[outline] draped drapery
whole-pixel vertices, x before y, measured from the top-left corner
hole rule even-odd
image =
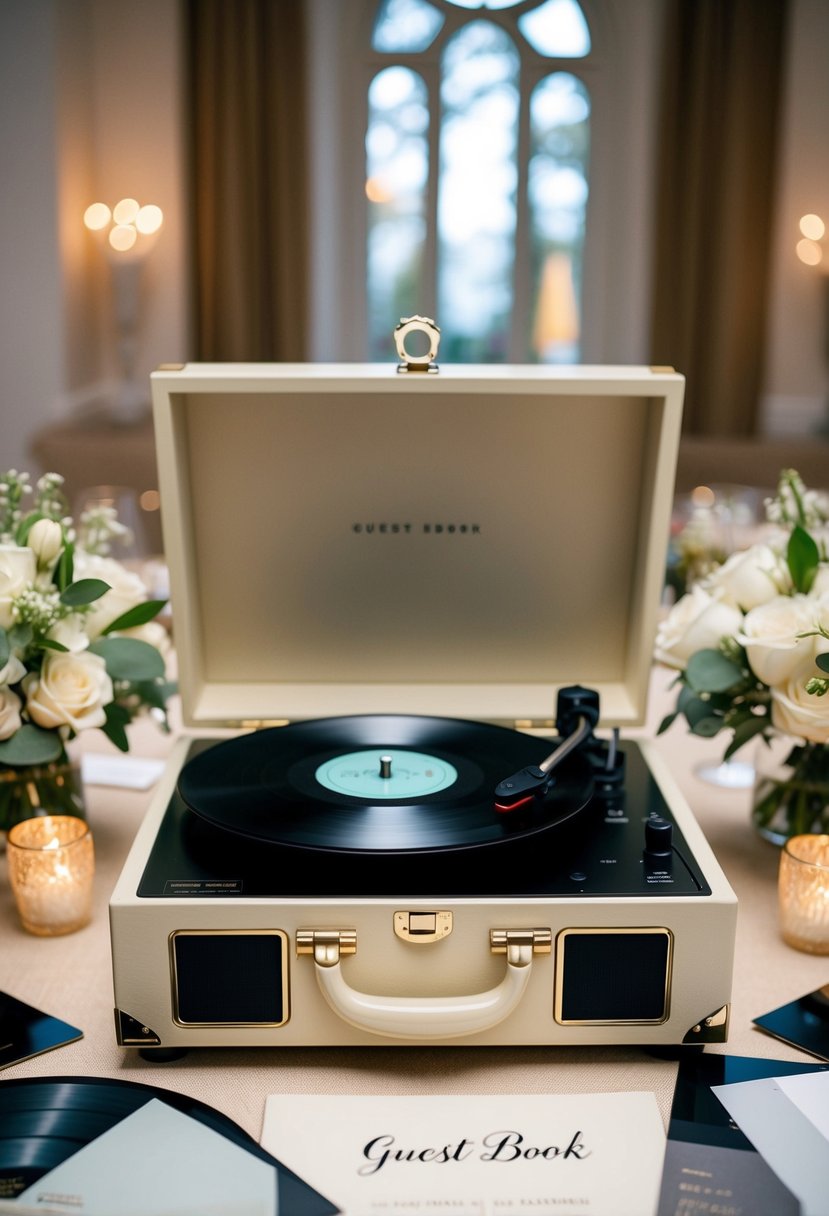
[[[685,430],[692,434],[746,436],[755,433],[763,370],[779,124],[783,80],[787,0],[669,0],[657,164],[657,188],[651,357],[655,363],[672,365],[686,374]]]
[[[305,358],[308,281],[308,204],[305,105],[305,32],[302,0],[185,0],[190,201],[193,226],[192,291],[196,356],[202,360],[295,361]]]

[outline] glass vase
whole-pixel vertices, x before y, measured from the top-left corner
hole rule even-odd
[[[64,760],[42,765],[12,767],[0,764],[0,833],[4,834],[17,823],[42,815],[67,815],[86,820],[84,795],[79,762]]]
[[[780,847],[790,838],[797,835],[829,833],[829,745],[809,742],[794,742],[791,737],[780,735],[768,744],[760,742],[755,758],[756,775],[752,807],[752,821],[760,836]]]

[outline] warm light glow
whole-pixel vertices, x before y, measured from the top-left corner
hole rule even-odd
[[[819,264],[822,260],[823,256],[823,252],[820,246],[813,240],[804,238],[797,243],[796,252],[799,259],[806,264],[814,266]]]
[[[163,214],[161,208],[153,204],[141,206],[136,215],[134,221],[136,227],[141,234],[150,235],[158,231],[162,225],[163,219]]]
[[[373,203],[386,203],[392,201],[394,195],[383,182],[378,177],[370,177],[366,180],[365,187],[365,193],[368,200]]]
[[[139,211],[139,203],[134,198],[124,198],[119,201],[113,209],[113,218],[116,224],[121,225],[133,224]]]
[[[160,495],[158,490],[154,489],[149,489],[142,492],[139,497],[139,502],[142,509],[149,512],[159,510],[160,506]]]
[[[825,233],[825,225],[822,219],[816,214],[808,214],[801,217],[799,224],[799,228],[802,235],[812,241],[820,241],[823,237]]]
[[[579,318],[574,286],[571,258],[564,252],[552,252],[547,255],[544,262],[533,335],[533,347],[541,358],[558,346],[570,347],[578,342],[580,334]]]
[[[100,202],[96,202],[87,207],[83,217],[85,226],[90,230],[95,231],[101,230],[109,224],[111,217],[111,213],[109,207],[105,204]]]
[[[691,499],[694,507],[701,508],[711,508],[715,502],[715,493],[709,486],[701,485],[694,488],[691,494]]]
[[[115,250],[119,252],[125,252],[132,248],[136,241],[137,237],[137,230],[133,227],[128,225],[118,224],[110,232],[108,238],[110,246]]]

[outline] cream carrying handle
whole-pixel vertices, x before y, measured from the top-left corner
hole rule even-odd
[[[528,986],[534,953],[550,953],[550,930],[509,931],[491,930],[492,951],[506,953],[506,972],[499,985],[482,992],[449,997],[387,996],[361,992],[351,987],[342,974],[340,944],[332,941],[330,935],[320,935],[320,939],[300,946],[300,934],[297,935],[298,953],[313,953],[317,982],[328,1004],[343,1020],[360,1029],[389,1037],[424,1040],[464,1036],[480,1032],[498,1024],[511,1014],[519,1004]]]

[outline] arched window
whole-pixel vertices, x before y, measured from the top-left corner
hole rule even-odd
[[[586,77],[594,51],[585,13],[575,0],[379,0],[371,35],[372,78],[369,83],[365,150],[367,343],[369,358],[387,358],[391,322],[408,313],[432,311],[442,329],[441,357],[453,361],[578,361],[582,352],[582,286],[589,179],[591,96]]]

